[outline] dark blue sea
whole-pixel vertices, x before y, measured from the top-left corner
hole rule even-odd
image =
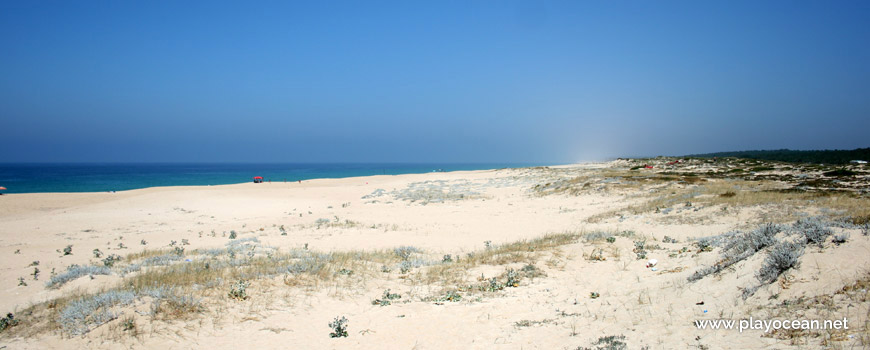
[[[88,192],[119,191],[160,186],[179,186],[232,184],[252,181],[253,176],[262,176],[267,181],[294,181],[321,178],[338,178],[377,175],[390,175],[420,173],[439,171],[476,170],[535,166],[540,164],[501,163],[483,164],[339,164],[230,164],[226,163],[218,164],[146,163],[136,164],[16,164],[0,164],[0,186],[8,188],[1,193],[72,192]]]

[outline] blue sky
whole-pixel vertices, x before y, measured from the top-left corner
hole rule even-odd
[[[870,2],[772,1],[565,1],[445,1],[263,2],[255,3],[208,1],[0,1],[0,162],[237,162],[570,162],[622,156],[652,156],[753,149],[844,149],[870,146]]]

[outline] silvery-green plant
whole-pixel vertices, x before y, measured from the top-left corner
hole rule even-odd
[[[411,246],[401,246],[403,247],[398,247],[394,249],[394,253],[401,259],[404,260],[408,260],[412,254],[421,252],[421,250],[415,247]]]
[[[128,291],[110,291],[92,296],[87,296],[68,303],[64,309],[60,311],[58,322],[66,333],[73,335],[81,335],[90,331],[92,325],[95,327],[111,321],[117,318],[117,315],[111,311],[111,307],[130,305],[135,299],[135,293]]]
[[[804,251],[804,245],[794,242],[782,242],[773,247],[766,258],[762,267],[759,271],[756,276],[759,281],[764,284],[768,284],[774,282],[784,272],[792,268],[799,266],[800,258]]]
[[[729,232],[721,235],[703,238],[698,240],[699,244],[709,244],[709,246],[718,245],[722,247],[721,257],[721,261],[712,266],[703,268],[692,274],[688,279],[691,282],[699,280],[710,274],[717,273],[727,268],[752,256],[762,250],[777,243],[776,235],[782,231],[782,227],[774,224],[764,224],[753,230],[749,231],[739,231]]]
[[[113,254],[109,255],[109,256],[102,260],[104,264],[104,266],[108,267],[112,267],[115,263],[116,262],[121,260],[122,259],[119,255]]]
[[[792,228],[803,235],[807,244],[816,244],[821,247],[827,237],[833,234],[833,232],[824,221],[818,218],[802,218],[793,224]]]
[[[412,266],[410,262],[408,261],[403,261],[400,265],[400,271],[402,274],[406,274],[407,273],[411,270]]]
[[[246,288],[251,284],[248,281],[240,280],[231,285],[230,291],[228,294],[231,298],[239,300],[245,300],[249,298],[246,292]]]
[[[848,241],[850,237],[850,235],[847,231],[846,233],[843,233],[835,235],[833,239],[833,243],[838,244],[838,245],[844,243]]]
[[[507,280],[505,284],[508,287],[517,287],[519,286],[520,278],[517,272],[513,269],[508,269],[506,273],[506,278]]]
[[[104,275],[110,275],[111,271],[108,267],[102,266],[90,266],[70,265],[65,272],[52,277],[50,279],[46,284],[46,288],[56,288],[64,284],[83,276]]]
[[[396,300],[401,298],[401,295],[393,293],[390,292],[390,289],[386,289],[380,299],[376,299],[372,301],[373,306],[374,305],[387,306],[391,304],[391,301]]]
[[[332,338],[347,337],[348,335],[347,329],[348,321],[346,317],[342,316],[341,318],[337,317],[331,322],[327,325],[334,331],[328,335]]]

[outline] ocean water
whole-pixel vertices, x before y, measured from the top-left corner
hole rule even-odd
[[[0,186],[8,188],[1,193],[74,192],[90,192],[119,191],[160,186],[216,185],[249,182],[255,176],[262,176],[267,181],[294,181],[321,178],[338,178],[375,175],[390,175],[420,173],[438,171],[476,170],[535,166],[540,164],[503,163],[459,164],[252,164],[221,164],[144,163],[140,164],[0,164]]]

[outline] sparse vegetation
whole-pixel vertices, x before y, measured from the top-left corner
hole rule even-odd
[[[108,267],[102,266],[82,266],[74,264],[69,266],[66,271],[50,278],[46,285],[47,288],[57,288],[71,281],[83,276],[106,275],[110,275],[111,271]]]
[[[712,266],[700,269],[687,279],[691,282],[699,280],[710,274],[717,273],[731,266],[748,258],[757,252],[776,243],[776,235],[783,230],[779,225],[769,224],[765,224],[753,230],[745,232],[739,231],[730,232],[717,236],[704,238],[699,240],[699,247],[703,250],[716,246],[722,246],[721,260]]]
[[[108,335],[169,334],[209,325],[213,316],[218,330],[226,314],[239,324],[256,324],[274,310],[317,307],[326,298],[358,305],[350,311],[359,313],[360,299],[373,316],[358,321],[373,328],[353,332],[365,336],[385,332],[373,323],[419,310],[495,309],[492,320],[497,327],[535,328],[510,331],[531,334],[557,334],[589,346],[577,349],[626,349],[626,337],[621,335],[584,339],[588,332],[608,332],[593,322],[616,322],[635,325],[648,320],[667,329],[690,313],[713,312],[723,318],[721,305],[736,303],[734,319],[757,306],[758,298],[740,302],[739,296],[750,296],[772,283],[768,304],[789,301],[807,283],[819,284],[805,257],[803,270],[799,270],[804,247],[813,258],[831,251],[848,254],[865,247],[866,237],[854,237],[868,228],[855,223],[865,199],[859,194],[821,195],[807,192],[781,193],[748,177],[781,175],[782,164],[742,163],[739,172],[716,168],[713,175],[705,175],[703,167],[691,169],[698,174],[679,174],[678,164],[665,167],[651,161],[655,169],[639,167],[632,178],[623,176],[623,170],[603,169],[593,177],[577,176],[576,182],[554,180],[540,187],[548,194],[602,193],[615,189],[629,189],[623,197],[626,209],[607,203],[611,222],[590,231],[562,233],[509,243],[502,241],[517,232],[499,233],[500,226],[470,237],[474,250],[465,250],[469,239],[461,238],[456,246],[400,246],[367,251],[317,251],[334,243],[319,240],[353,226],[360,231],[386,228],[333,217],[319,222],[323,231],[314,231],[315,216],[297,220],[295,208],[287,222],[295,237],[281,238],[289,230],[282,225],[252,221],[252,230],[224,231],[224,246],[196,249],[182,236],[196,237],[196,229],[177,233],[176,241],[153,250],[140,247],[122,256],[93,250],[96,260],[72,266],[46,283],[51,300],[15,312],[27,327],[17,327],[4,336],[24,339],[31,334],[58,334],[66,338],[92,333],[87,340]],[[645,228],[644,223],[685,218],[702,221],[727,216],[715,227],[737,227],[731,232],[694,240],[693,232]],[[556,309],[555,320],[536,316],[531,307],[506,310],[504,306],[546,294]],[[347,319],[341,315],[329,323],[331,338],[348,337]],[[623,289],[590,278],[599,272],[632,285]],[[30,269],[23,266],[32,259],[29,255],[14,263],[18,275],[26,275]],[[559,220],[570,221],[573,214],[582,218],[582,208],[573,213],[559,206]],[[52,268],[58,261],[81,262],[54,258],[43,260],[42,268]],[[198,322],[185,323],[182,331],[175,322],[157,323],[197,317]],[[21,294],[40,290],[38,286],[10,288]],[[100,246],[112,253],[118,237],[109,242],[101,241]],[[67,283],[85,275],[99,280],[85,284],[85,279],[61,288]],[[276,333],[297,331],[270,325],[264,329]],[[675,303],[666,293],[678,293],[692,289]],[[549,274],[569,281],[535,281]],[[784,198],[792,207],[786,212],[775,202]],[[200,237],[210,229],[214,238],[222,228],[201,228]],[[644,267],[634,259],[659,259]],[[345,215],[340,208],[319,216]],[[818,259],[819,271],[827,271],[826,260]],[[195,241],[197,247],[215,241],[207,238]],[[90,249],[88,241],[75,241],[77,247]],[[621,227],[640,227],[639,232],[619,231]],[[411,237],[408,244],[422,244],[427,240]],[[836,201],[843,205],[829,210],[825,204]],[[556,205],[549,205],[540,211],[556,212]],[[747,212],[746,206],[768,202]],[[529,196],[545,195],[530,188]],[[719,301],[706,296],[712,290]],[[407,223],[409,232],[419,228]],[[738,289],[729,284],[736,277]],[[413,305],[424,301],[436,305]]]
[[[598,338],[592,345],[592,347],[579,347],[575,350],[627,350],[627,345],[625,342],[626,337],[623,335],[611,335],[609,336],[603,336]]]
[[[347,328],[348,324],[348,320],[343,316],[341,318],[337,317],[331,322],[330,321],[329,326],[333,331],[328,335],[332,338],[347,337],[348,335]]]
[[[115,263],[116,262],[121,260],[121,257],[115,254],[112,254],[102,260],[104,264],[104,266],[108,267],[112,267]]]
[[[247,289],[250,285],[250,282],[243,280],[239,280],[231,285],[230,290],[228,294],[231,298],[239,300],[244,300],[248,299]]]
[[[386,306],[391,305],[392,301],[396,300],[401,298],[401,295],[393,293],[390,292],[390,289],[386,289],[383,293],[382,297],[380,299],[376,299],[372,301],[372,304],[375,305]]]
[[[760,282],[764,284],[768,284],[773,282],[784,272],[799,265],[799,260],[804,248],[801,244],[793,242],[781,242],[773,247],[765,259],[763,267],[759,270],[757,277]]]
[[[19,321],[15,319],[13,313],[7,313],[6,317],[0,318],[0,332],[2,332],[9,328],[13,327],[17,325],[18,325]]]

